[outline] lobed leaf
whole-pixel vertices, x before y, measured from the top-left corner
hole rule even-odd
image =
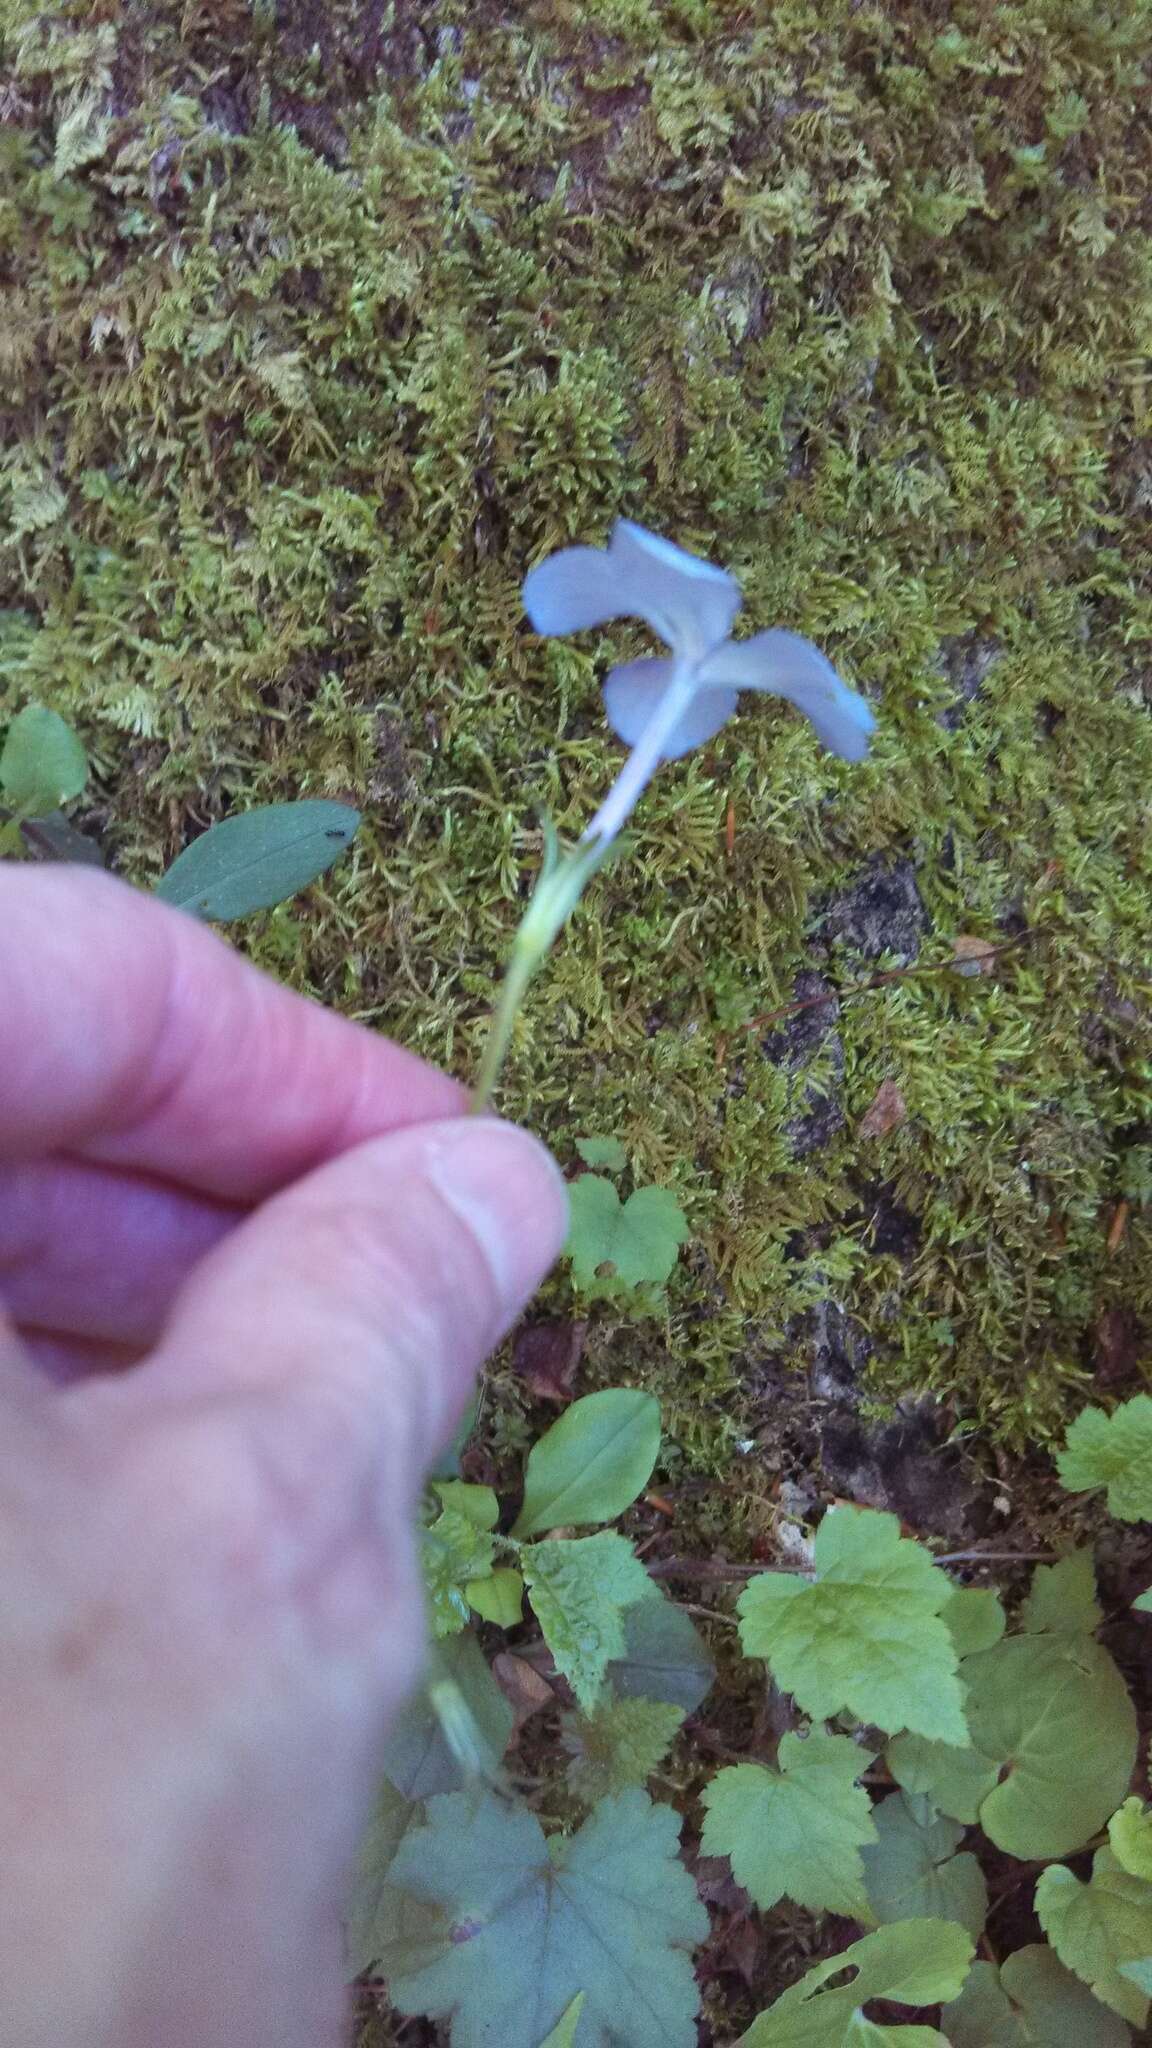
[[[740,1598],[741,1638],[747,1655],[764,1657],[777,1684],[814,1718],[825,1719],[844,1711],[891,1731],[905,1729],[962,1746],[968,1742],[954,1642],[941,1613],[954,1591],[923,1545],[901,1536],[896,1516],[842,1505],[827,1512],[815,1537],[815,1583],[784,1574],[766,1574],[752,1581]]]
[[[1125,1967],[1152,1957],[1152,1885],[1124,1870],[1109,1848],[1101,1848],[1094,1856],[1090,1881],[1083,1883],[1062,1864],[1052,1865],[1041,1873],[1035,1892],[1036,1914],[1060,1961],[1090,1987],[1095,1996],[1139,2029],[1148,2018],[1150,2000],[1138,1983],[1122,1973]]]
[[[877,1841],[869,1795],[857,1781],[873,1758],[845,1735],[810,1733],[806,1738],[789,1731],[780,1742],[777,1768],[747,1762],[722,1770],[702,1793],[706,1814],[702,1838],[703,1854],[729,1857],[735,1877],[762,1910],[770,1910],[785,1895],[811,1911],[829,1911],[866,1921],[873,1917],[865,1887],[861,1845]]]
[[[1108,1654],[1088,1636],[1049,1634],[1015,1637],[964,1661],[973,1748],[997,1767],[1000,1778],[979,1802],[979,1821],[992,1841],[1007,1853],[1029,1861],[1073,1853],[1104,1825],[1127,1791],[1136,1752],[1136,1718],[1126,1685]]]
[[[1097,1408],[1086,1408],[1070,1426],[1064,1449],[1057,1454],[1057,1467],[1062,1484],[1072,1493],[1106,1488],[1108,1509],[1119,1520],[1152,1519],[1152,1395],[1141,1393],[1122,1404],[1110,1415]]]
[[[585,1292],[617,1292],[622,1288],[659,1287],[669,1278],[689,1231],[682,1210],[670,1191],[656,1187],[638,1188],[623,1205],[612,1183],[591,1173],[579,1176],[569,1187],[570,1223],[566,1252],[571,1259],[574,1284]]]
[[[600,1803],[575,1836],[546,1838],[532,1813],[490,1795],[456,1794],[429,1802],[428,1825],[408,1835],[390,1869],[390,1881],[410,1893],[418,1915],[381,1955],[393,2003],[401,2012],[451,2020],[453,2048],[537,2048],[582,1991],[585,1999],[574,2038],[580,2048],[695,2048],[698,1997],[689,1951],[708,1933],[708,1918],[677,1855],[678,1818],[637,1789]]]
[[[1033,1944],[1014,1952],[998,1969],[992,1963],[976,1962],[958,1999],[945,2005],[941,2017],[951,2048],[1070,2048],[1129,2048],[1131,2034],[1122,2020],[1096,2000],[1045,1944]]]

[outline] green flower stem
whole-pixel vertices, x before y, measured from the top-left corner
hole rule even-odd
[[[469,1106],[470,1114],[481,1114],[487,1109],[511,1042],[516,1020],[527,988],[538,963],[536,959],[518,947],[514,947],[501,987]]]
[[[562,853],[552,827],[546,823],[544,864],[514,941],[470,1103],[470,1114],[481,1114],[487,1109],[511,1042],[516,1020],[530,981],[548,953],[591,878],[612,850],[613,842],[585,838],[574,847]]]

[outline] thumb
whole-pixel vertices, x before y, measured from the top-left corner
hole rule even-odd
[[[560,1173],[542,1146],[520,1129],[494,1120],[461,1118],[406,1128],[352,1149],[267,1202],[207,1257],[180,1295],[163,1342],[147,1371],[155,1391],[192,1399],[213,1393],[272,1394],[363,1438],[383,1440],[384,1464],[403,1492],[414,1493],[428,1464],[449,1437],[470,1392],[476,1369],[516,1318],[562,1247],[568,1205]]]

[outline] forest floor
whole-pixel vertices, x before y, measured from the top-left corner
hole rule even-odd
[[[703,751],[665,769],[637,815],[634,853],[600,878],[530,999],[500,1096],[575,1171],[578,1136],[618,1136],[635,1182],[674,1190],[691,1234],[659,1315],[581,1298],[561,1268],[530,1318],[579,1391],[630,1384],[660,1396],[667,1451],[632,1528],[680,1598],[726,1613],[741,1570],[831,1497],[886,1507],[949,1553],[1050,1554],[1093,1517],[1056,1493],[1049,1452],[1078,1408],[1146,1388],[1152,1366],[1152,1065],[1149,311],[1152,307],[1152,26],[1139,0],[873,5],[852,0],[529,0],[522,7],[418,0],[135,0],[0,0],[0,722],[35,697],[76,722],[97,769],[83,824],[119,874],[146,886],[203,826],[245,804],[315,794],[351,800],[366,816],[350,857],[304,897],[242,929],[238,942],[271,972],[467,1076],[474,1071],[507,941],[539,861],[541,811],[575,837],[620,758],[600,710],[606,668],[647,644],[631,625],[544,644],[524,622],[519,585],[534,560],[627,514],[736,572],[751,629],[779,622],[813,636],[872,702],[880,725],[866,765],[834,762],[788,708],[757,698]],[[711,2011],[739,2021],[795,1975],[819,1938],[798,1911],[750,1949],[736,1908],[705,1975]],[[469,1476],[506,1479],[552,1412],[535,1398],[522,1333],[495,1367]],[[761,1707],[722,1686],[679,1752],[677,1785],[690,1812],[694,1764]],[[1102,1598],[1116,1615],[1150,1562],[1140,1535],[1108,1539]]]

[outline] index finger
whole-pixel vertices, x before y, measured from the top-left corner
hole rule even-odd
[[[252,1203],[355,1144],[411,1124],[461,1113],[466,1099],[457,1084],[413,1055],[270,981],[203,925],[109,877],[74,868],[41,869],[0,864],[0,1161],[62,1151],[167,1177],[229,1200]]]

